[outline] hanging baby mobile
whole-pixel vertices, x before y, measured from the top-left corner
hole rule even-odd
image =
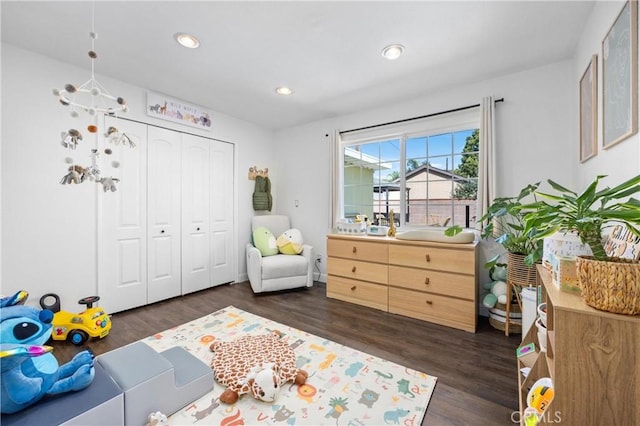
[[[91,49],[88,53],[91,63],[91,79],[79,86],[67,84],[61,89],[54,89],[53,93],[61,104],[69,108],[71,117],[78,118],[81,112],[88,114],[89,118],[93,123],[87,125],[86,130],[90,135],[95,135],[95,145],[84,158],[89,163],[85,166],[78,164],[76,156],[80,155],[80,146],[91,143],[83,137],[84,130],[73,128],[61,132],[61,145],[68,151],[65,160],[67,171],[59,183],[64,184],[78,184],[87,181],[92,181],[101,184],[104,192],[117,191],[116,184],[120,179],[112,175],[113,171],[107,176],[103,174],[102,165],[107,164],[113,169],[118,169],[121,164],[115,157],[112,146],[127,146],[132,148],[136,145],[130,137],[113,126],[101,130],[98,125],[99,118],[108,115],[117,118],[119,113],[125,113],[129,110],[126,101],[121,97],[113,97],[95,78],[95,61],[98,55],[95,50],[95,41],[98,37],[94,30],[94,12],[92,4],[92,14]],[[104,156],[104,161],[99,160]]]

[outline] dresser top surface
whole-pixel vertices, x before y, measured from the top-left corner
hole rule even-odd
[[[410,246],[433,247],[467,250],[474,250],[479,242],[475,241],[471,243],[446,243],[415,240],[399,240],[394,237],[366,235],[356,235],[332,233],[327,235],[327,238],[351,241],[359,241],[377,243],[395,244],[399,245]]]

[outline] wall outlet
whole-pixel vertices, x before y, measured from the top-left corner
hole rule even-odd
[[[315,258],[315,262],[318,263],[322,263],[322,256],[321,254],[317,254]]]

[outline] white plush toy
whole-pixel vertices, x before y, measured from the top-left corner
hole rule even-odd
[[[148,417],[148,423],[144,426],[162,426],[169,425],[168,421],[167,416],[162,413],[158,411],[154,413],[150,413]]]
[[[484,285],[484,289],[490,290],[489,294],[486,295],[483,300],[483,305],[488,308],[494,308],[497,303],[506,304],[507,300],[507,286],[506,282],[502,281],[493,281]]]
[[[293,228],[285,231],[277,238],[276,242],[279,252],[283,254],[295,255],[300,254],[303,250],[303,238],[301,232],[297,229]]]

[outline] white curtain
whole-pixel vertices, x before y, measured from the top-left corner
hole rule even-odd
[[[495,196],[496,190],[496,176],[495,178],[496,162],[495,133],[495,101],[493,96],[483,97],[480,106],[479,149],[478,182],[477,205],[477,218],[482,217],[487,211]],[[477,222],[476,226],[480,228],[484,225]]]
[[[342,210],[340,196],[341,192],[340,187],[342,169],[342,165],[340,152],[341,148],[341,138],[339,130],[335,130],[330,136],[329,146],[330,152],[330,178],[331,180],[329,222],[329,229],[334,229],[336,222],[342,215],[341,210]]]

